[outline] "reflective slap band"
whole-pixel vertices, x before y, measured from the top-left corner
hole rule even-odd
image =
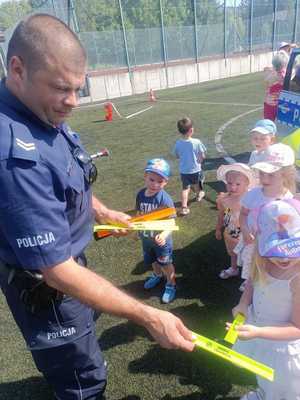
[[[216,355],[230,362],[239,367],[244,368],[270,381],[274,381],[274,370],[266,365],[258,362],[250,358],[212,340],[203,336],[193,333],[194,342],[196,346]]]
[[[238,334],[235,328],[236,328],[236,326],[244,324],[245,320],[246,319],[244,315],[240,313],[238,313],[235,318],[226,334],[224,338],[225,341],[231,344],[233,344],[236,342],[238,335]]]
[[[166,230],[171,231],[178,231],[179,227],[176,225],[174,220],[163,220],[159,221],[151,221],[137,222],[133,222],[131,227],[127,227],[116,225],[96,225],[94,228],[94,232],[100,230],[127,230],[140,231],[138,230],[147,231],[162,231]]]
[[[148,213],[143,214],[130,218],[130,222],[158,220],[171,217],[176,216],[176,209],[173,207],[166,207],[168,208],[163,208],[157,209]],[[108,230],[95,230],[94,228],[94,239],[97,240],[102,239],[106,237],[110,236],[113,234]]]

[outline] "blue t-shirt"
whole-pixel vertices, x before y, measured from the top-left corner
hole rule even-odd
[[[173,152],[179,159],[179,170],[181,174],[192,174],[201,171],[201,163],[198,162],[198,156],[204,156],[206,152],[206,149],[204,145],[199,139],[195,138],[190,138],[188,139],[181,139],[177,140],[173,150]]]
[[[73,150],[82,148],[79,138],[72,134],[64,124],[58,127],[53,127],[43,122],[12,94],[5,86],[5,81],[2,81],[0,87],[0,186],[1,190],[0,203],[0,260],[8,264],[28,269],[41,269],[45,267],[52,266],[67,260],[71,256],[75,257],[82,253],[92,237],[92,228],[93,219],[90,184],[88,184],[86,167],[79,164]]]
[[[153,196],[146,196],[145,194],[146,188],[141,189],[136,196],[136,210],[143,214],[147,213],[159,208],[175,207],[172,199],[169,194],[165,190],[161,190]],[[153,237],[158,233],[151,231],[143,231],[140,236],[144,240],[153,240]],[[166,241],[171,243],[171,235],[169,235]]]

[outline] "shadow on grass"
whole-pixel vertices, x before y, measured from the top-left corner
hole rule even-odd
[[[233,278],[229,280],[221,280],[218,276],[221,270],[224,269],[230,260],[226,252],[223,241],[217,241],[215,238],[215,232],[213,231],[198,238],[187,246],[181,249],[176,249],[173,254],[174,263],[177,276],[178,276],[176,281],[177,287],[176,299],[191,299],[200,300],[204,305],[208,305],[212,304],[216,307],[224,307],[227,303],[230,308],[236,303],[240,295],[238,288],[241,283],[240,278]],[[136,280],[121,286],[125,291],[143,300],[156,296],[160,297],[163,289],[163,282],[153,289],[147,291],[143,289],[144,280]],[[143,263],[138,263],[133,271],[133,275],[140,275],[151,269],[144,266]],[[177,303],[175,298],[175,302],[170,305]]]
[[[156,384],[155,389],[157,393],[171,393],[156,397],[162,400],[171,399],[175,400],[184,399],[198,399],[213,400],[223,395],[223,398],[234,399],[234,397],[225,397],[231,392],[234,383],[240,386],[248,386],[255,383],[255,378],[250,374],[229,364],[221,359],[202,350],[196,350],[192,353],[185,353],[178,351],[169,351],[161,349],[158,345],[153,345],[147,353],[140,358],[133,361],[129,364],[129,372],[136,374],[149,374],[155,376]],[[184,386],[191,386],[195,387],[192,393],[186,396],[173,397],[173,393],[177,393],[184,390]],[[152,393],[153,388],[149,386],[144,385],[142,398],[151,398],[150,393]]]
[[[48,400],[53,400],[53,393],[47,383],[43,378],[39,377],[30,378],[18,381],[14,381],[7,383],[0,383],[0,399],[3,400],[41,400],[39,399]]]

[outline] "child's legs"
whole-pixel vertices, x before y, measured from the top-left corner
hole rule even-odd
[[[187,208],[189,192],[190,192],[191,184],[193,183],[190,178],[191,176],[191,174],[181,174],[182,188],[182,208]]]
[[[172,243],[167,243],[163,246],[157,246],[155,249],[156,256],[156,260],[155,264],[158,272],[159,270],[161,274],[162,272],[166,278],[168,283],[175,285],[175,269],[172,262]]]
[[[183,189],[182,192],[182,208],[187,208],[188,200],[189,193],[190,191],[190,187],[186,188],[188,189]]]
[[[152,263],[152,267],[154,274],[159,275],[157,276],[161,276],[163,273],[161,265],[160,264],[159,265],[156,261]]]
[[[237,269],[237,256],[233,251],[236,246],[238,242],[238,238],[234,238],[228,233],[226,229],[225,228],[223,235],[226,248],[227,252],[230,257],[231,262],[231,266],[233,269]]]
[[[231,262],[231,268],[236,269],[237,269],[237,255],[232,255],[230,256]]]
[[[171,262],[170,264],[166,264],[168,265],[161,266],[161,270],[165,277],[166,277],[167,283],[173,285],[174,287],[176,283],[175,270],[174,266]]]
[[[275,121],[277,113],[277,106],[271,105],[267,103],[264,103],[264,118],[267,119],[271,119],[269,120]]]

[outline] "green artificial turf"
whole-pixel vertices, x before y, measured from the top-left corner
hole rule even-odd
[[[140,243],[127,238],[110,238],[91,243],[87,253],[91,268],[106,277],[127,292],[152,305],[171,311],[182,318],[189,328],[211,338],[223,339],[225,322],[231,319],[231,309],[240,296],[238,289],[240,281],[237,277],[227,282],[218,279],[218,272],[229,264],[223,243],[215,240],[214,233],[216,218],[215,198],[216,192],[224,187],[216,181],[215,169],[224,162],[215,149],[214,136],[217,130],[230,119],[254,109],[263,102],[263,84],[260,73],[179,88],[156,92],[158,100],[172,100],[177,102],[156,102],[151,110],[130,119],[121,119],[115,116],[113,122],[105,122],[103,108],[99,106],[85,108],[75,111],[70,121],[73,130],[80,132],[83,143],[91,153],[104,146],[110,150],[112,157],[96,161],[100,175],[94,186],[94,193],[109,206],[120,210],[129,211],[134,207],[136,192],[143,187],[143,169],[148,158],[165,157],[171,164],[173,175],[166,188],[179,207],[181,185],[178,172],[178,163],[171,154],[171,149],[178,137],[176,130],[176,121],[186,115],[194,119],[195,135],[205,143],[208,149],[208,158],[205,164],[206,183],[205,187],[206,197],[201,203],[191,202],[191,215],[178,219],[179,232],[174,234],[174,262],[176,267],[178,290],[176,299],[171,305],[162,305],[159,301],[163,286],[146,293],[143,288],[143,283],[149,271],[143,264]],[[108,364],[109,376],[107,391],[107,400],[157,400],[236,399],[256,383],[254,376],[202,351],[187,354],[179,351],[169,351],[159,348],[142,328],[114,317],[102,315],[97,324],[97,334]],[[37,371],[3,299],[0,294],[0,400],[52,400],[51,390]],[[246,161],[251,149],[248,132],[256,120],[261,118],[262,111],[258,110],[238,119],[225,129],[222,143],[227,151],[239,161]],[[146,94],[133,97],[115,99],[114,103],[120,112],[126,116],[149,106]],[[228,103],[224,104],[206,104],[198,102]]]

